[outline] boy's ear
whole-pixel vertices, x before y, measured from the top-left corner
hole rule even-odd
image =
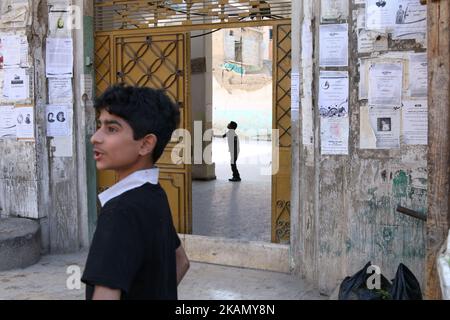
[[[156,145],[157,141],[157,137],[153,134],[147,134],[142,140],[142,144],[139,153],[141,156],[145,156],[151,154],[153,151]]]

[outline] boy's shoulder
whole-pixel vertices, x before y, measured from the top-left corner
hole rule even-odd
[[[166,195],[159,183],[155,184],[146,183],[139,187],[131,189],[121,194],[107,202],[101,211],[137,211],[141,210],[144,205],[146,208],[149,203],[156,204],[160,201],[168,200],[167,199]]]

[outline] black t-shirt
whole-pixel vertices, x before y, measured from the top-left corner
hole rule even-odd
[[[121,300],[130,300],[146,299],[153,300],[164,299],[177,300],[176,265],[175,251],[180,246],[180,241],[174,227],[166,194],[159,184],[146,183],[140,187],[125,192],[107,202],[101,210],[83,275],[81,280],[86,284],[86,299],[91,300],[93,295],[95,284],[115,289],[121,289]]]

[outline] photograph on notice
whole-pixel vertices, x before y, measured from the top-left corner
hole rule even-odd
[[[378,131],[391,131],[391,118],[379,118],[377,119],[378,125]]]

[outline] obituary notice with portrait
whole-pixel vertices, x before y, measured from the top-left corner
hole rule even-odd
[[[34,139],[34,111],[33,107],[16,107],[15,110],[15,115],[14,115],[16,123],[16,128],[17,138],[22,139]]]
[[[68,107],[64,105],[48,105],[46,109],[47,132],[47,136],[56,137],[64,137],[69,135],[69,130]]]
[[[369,115],[370,123],[376,138],[376,149],[383,149],[400,148],[400,107],[391,107],[369,106]]]

